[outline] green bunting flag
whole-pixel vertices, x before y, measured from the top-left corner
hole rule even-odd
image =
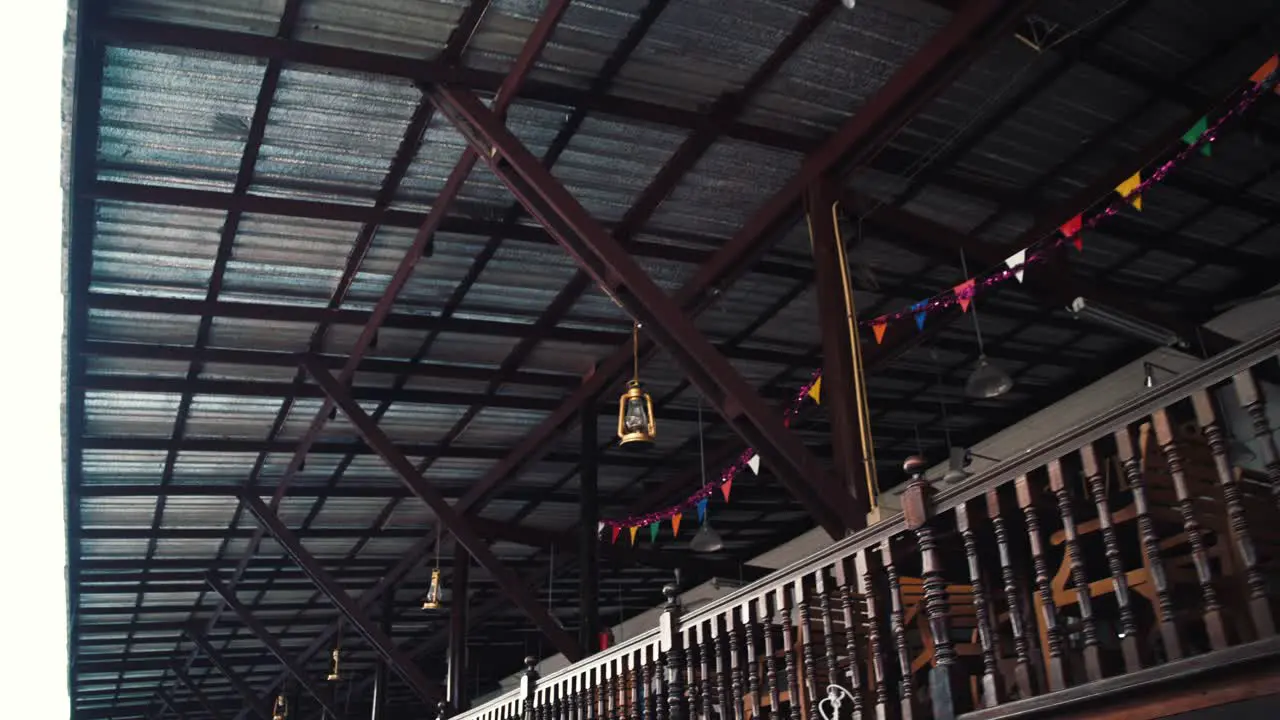
[[[649,532],[651,543],[656,542],[660,529],[660,523],[655,521],[649,525]]]
[[[1182,136],[1181,141],[1189,145],[1194,145],[1208,129],[1208,120],[1207,116],[1203,116]],[[1207,157],[1211,157],[1211,143],[1206,142],[1201,146],[1200,151],[1203,156]]]

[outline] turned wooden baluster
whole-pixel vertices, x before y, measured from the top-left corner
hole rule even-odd
[[[1133,497],[1136,510],[1141,544],[1150,577],[1157,596],[1157,620],[1163,646],[1168,660],[1182,659],[1183,653],[1176,623],[1169,584],[1159,548],[1159,539],[1156,534],[1147,496],[1141,461],[1136,451],[1132,436],[1128,427],[1123,427],[1113,433],[1122,470]]]
[[[803,681],[805,697],[806,718],[818,718],[816,707],[820,699],[816,684],[816,674],[817,670],[815,650],[813,641],[808,598],[804,578],[800,577],[792,585],[793,602],[796,608],[795,619],[798,630],[798,641],[802,647],[803,664],[799,671]]]
[[[679,631],[680,608],[677,597],[677,588],[673,585],[665,585],[663,589],[666,600],[663,613],[660,619],[660,638],[662,646],[666,648],[667,659],[665,680],[667,689],[665,697],[667,698],[666,709],[669,720],[688,720],[687,710],[683,703],[684,688],[681,678],[683,660],[682,653],[683,640]]]
[[[796,650],[796,635],[792,620],[789,594],[786,586],[777,589],[776,601],[778,609],[779,623],[782,636],[786,677],[786,685],[789,695],[789,714],[790,720],[801,720],[800,702],[801,692],[799,686],[799,681]]]
[[[696,671],[697,656],[700,655],[700,648],[696,636],[695,628],[691,627],[684,632],[685,662],[685,684],[688,697],[687,702],[691,718],[705,718],[702,695],[700,691],[700,685]]]
[[[712,681],[710,669],[711,665],[711,641],[706,623],[702,623],[696,627],[698,652],[699,659],[698,666],[700,672],[698,677],[700,692],[698,699],[698,712],[703,720],[710,720],[713,706]],[[691,635],[689,639],[693,640],[695,636]]]
[[[1004,701],[1003,688],[998,677],[996,642],[991,629],[991,610],[981,571],[974,529],[970,520],[967,504],[961,504],[955,509],[957,529],[961,534],[966,554],[969,580],[971,584],[983,666],[981,693],[984,707],[993,707]]]
[[[864,700],[861,678],[861,664],[859,658],[856,626],[861,614],[855,611],[855,585],[857,573],[857,566],[850,566],[851,558],[844,558],[835,564],[835,581],[839,588],[841,603],[841,617],[845,634],[845,650],[848,660],[846,675],[852,697],[852,720],[862,720],[864,716]]]
[[[834,635],[834,625],[832,616],[828,585],[827,568],[820,568],[815,574],[815,592],[818,600],[820,620],[823,634],[824,650],[824,657],[828,685],[839,684],[840,678],[838,660]],[[816,694],[811,699],[811,704],[816,704],[823,699]],[[811,714],[811,720],[816,720],[817,715]],[[810,668],[812,674],[815,668]]]
[[[732,626],[731,613],[721,616],[712,617],[712,636],[715,646],[716,671],[718,694],[718,715],[721,720],[728,720],[731,716],[733,701],[730,688],[730,671],[727,660],[729,651],[725,629],[721,627],[721,617],[725,618]]]
[[[569,702],[571,709],[572,720],[590,720],[586,710],[585,691],[585,675],[577,674],[571,680],[571,688]]]
[[[935,511],[932,486],[924,479],[925,459],[914,456],[904,461],[904,468],[909,478],[902,500],[906,527],[914,533],[922,562],[923,601],[931,638],[934,645],[934,666],[929,673],[929,683],[932,711],[934,718],[949,719],[972,709],[972,698],[964,672],[958,663],[954,644],[950,636],[950,610],[941,558],[938,552],[933,528]]]
[[[652,704],[655,720],[670,720],[668,709],[668,688],[667,659],[666,654],[659,648],[653,661],[654,682],[652,686],[654,699]]]
[[[622,658],[619,658],[609,664],[610,680],[609,684],[610,708],[610,715],[613,720],[622,720],[625,716],[625,672]]]
[[[899,669],[899,693],[900,713],[902,720],[912,720],[915,715],[915,703],[914,680],[911,670],[911,661],[904,619],[905,611],[899,578],[893,556],[892,539],[886,541],[880,546],[881,558],[888,583],[890,602],[889,622]]]
[[[562,720],[560,713],[559,698],[558,689],[558,685],[548,688],[547,693],[547,717],[551,720]]]
[[[758,599],[758,617],[761,618],[764,637],[764,650],[765,654],[767,689],[769,697],[769,717],[773,720],[778,720],[782,717],[779,712],[780,698],[774,638],[774,624],[770,611],[768,599],[770,594],[766,593]]]
[[[871,663],[871,679],[874,685],[875,716],[877,720],[886,720],[890,717],[889,702],[886,678],[886,661],[880,631],[881,617],[878,610],[873,573],[875,566],[870,550],[859,551],[856,556],[859,590],[864,599],[866,610],[865,614],[868,639],[868,647]]]
[[[1075,587],[1081,619],[1086,678],[1091,682],[1102,678],[1101,660],[1095,619],[1093,614],[1092,597],[1074,517],[1073,506],[1060,459],[1054,459],[1048,463],[1049,485],[1056,499],[1064,531],[1064,542],[1072,581]]]
[[[609,720],[610,716],[608,709],[608,676],[605,668],[602,666],[593,671],[593,686],[594,690],[593,699],[593,712],[598,720]]]
[[[1176,444],[1172,426],[1166,410],[1161,409],[1152,414],[1156,437],[1167,463],[1178,501],[1178,508],[1183,524],[1183,528],[1192,551],[1192,558],[1195,568],[1203,602],[1202,614],[1211,648],[1215,650],[1225,649],[1227,645],[1225,631],[1221,615],[1221,609],[1213,584],[1212,575],[1201,527],[1195,516],[1194,505],[1187,487],[1183,461]]]
[[[740,619],[745,629],[746,666],[748,691],[748,702],[746,706],[745,714],[752,720],[756,720],[761,716],[760,685],[760,669],[757,654],[757,643],[758,637],[756,621],[754,619],[754,602],[748,601],[742,604],[740,610]]]
[[[1255,444],[1258,449],[1268,477],[1271,493],[1276,506],[1280,508],[1280,452],[1277,448],[1267,415],[1266,398],[1258,388],[1251,369],[1247,369],[1234,376],[1232,383],[1238,402],[1248,415],[1253,426]]]
[[[656,720],[656,709],[655,696],[658,691],[656,686],[654,669],[656,648],[652,645],[643,650],[642,667],[643,676],[642,697],[643,703],[641,713],[643,720]]]
[[[723,617],[727,627],[729,662],[729,666],[731,677],[731,691],[732,717],[736,720],[744,720],[744,688],[741,663],[742,636],[739,629],[738,612],[731,610]]]
[[[1059,625],[1057,611],[1053,596],[1048,566],[1044,556],[1040,527],[1034,504],[1033,491],[1027,476],[1023,475],[1014,480],[1018,502],[1024,514],[1035,574],[1035,583],[1039,596],[1041,613],[1049,648],[1049,657],[1047,661],[1048,681],[1050,692],[1066,688],[1066,677],[1064,661],[1064,641],[1062,629]]]
[[[997,544],[1001,567],[1001,576],[1015,652],[1016,661],[1014,674],[1015,686],[1021,699],[1031,697],[1033,693],[1030,664],[1030,648],[1027,637],[1028,627],[1024,624],[1022,616],[1022,598],[1013,567],[1007,530],[1002,514],[998,491],[994,489],[986,492],[985,499],[987,513],[992,525]]]
[[[1218,479],[1226,503],[1231,535],[1238,555],[1244,565],[1249,597],[1250,615],[1258,638],[1266,638],[1275,634],[1275,628],[1266,593],[1266,580],[1258,568],[1257,554],[1248,525],[1239,487],[1231,461],[1227,454],[1227,444],[1217,418],[1213,402],[1207,390],[1200,390],[1191,395],[1198,422],[1213,454]]]
[[[629,720],[641,720],[644,714],[643,702],[647,694],[642,685],[642,672],[641,668],[644,650],[639,649],[628,656],[629,675],[628,679],[629,691],[628,716]]]
[[[1108,565],[1120,614],[1120,639],[1126,674],[1141,668],[1137,642],[1137,626],[1132,608],[1127,576],[1124,569],[1100,465],[1095,449],[1091,443],[1083,447],[1080,452],[1083,472],[1097,511]]]

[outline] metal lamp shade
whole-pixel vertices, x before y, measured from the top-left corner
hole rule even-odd
[[[653,443],[657,434],[651,396],[643,390],[637,381],[631,381],[626,391],[619,399],[618,424],[619,446],[645,446]]]
[[[998,397],[1008,392],[1013,386],[1013,380],[1005,371],[998,366],[988,361],[985,355],[981,355],[975,368],[966,382],[965,389],[966,393],[969,397],[988,399]]]
[[[716,552],[722,549],[725,544],[721,535],[711,527],[710,522],[706,520],[690,542],[690,549],[695,552],[706,553]]]

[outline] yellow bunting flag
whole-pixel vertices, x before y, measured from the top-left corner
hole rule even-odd
[[[673,536],[678,537],[679,529],[682,518],[682,513],[677,513],[672,516],[671,521],[672,526],[673,530]]]
[[[887,323],[883,319],[878,319],[872,323],[872,327],[875,339],[878,346],[882,341],[886,331]]]
[[[1135,173],[1115,188],[1117,192],[1131,204],[1136,209],[1142,211],[1142,199],[1141,195],[1135,192],[1142,182],[1140,171]]]
[[[630,538],[630,542],[633,547],[636,540],[638,530],[638,526],[632,526],[629,528]]]
[[[821,404],[821,376],[812,385],[807,393],[809,397],[813,399],[816,404]]]
[[[1263,83],[1268,77],[1280,67],[1280,56],[1273,55],[1250,76],[1250,80],[1256,85]],[[1280,93],[1280,87],[1278,87],[1276,92]]]

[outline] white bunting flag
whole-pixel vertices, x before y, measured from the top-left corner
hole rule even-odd
[[[1023,281],[1024,269],[1026,258],[1026,249],[1023,249],[1008,257],[1005,262],[1008,267],[1015,270],[1015,277],[1020,283]]]
[[[760,460],[760,456],[756,454],[749,459],[747,464],[754,474],[759,474]]]

